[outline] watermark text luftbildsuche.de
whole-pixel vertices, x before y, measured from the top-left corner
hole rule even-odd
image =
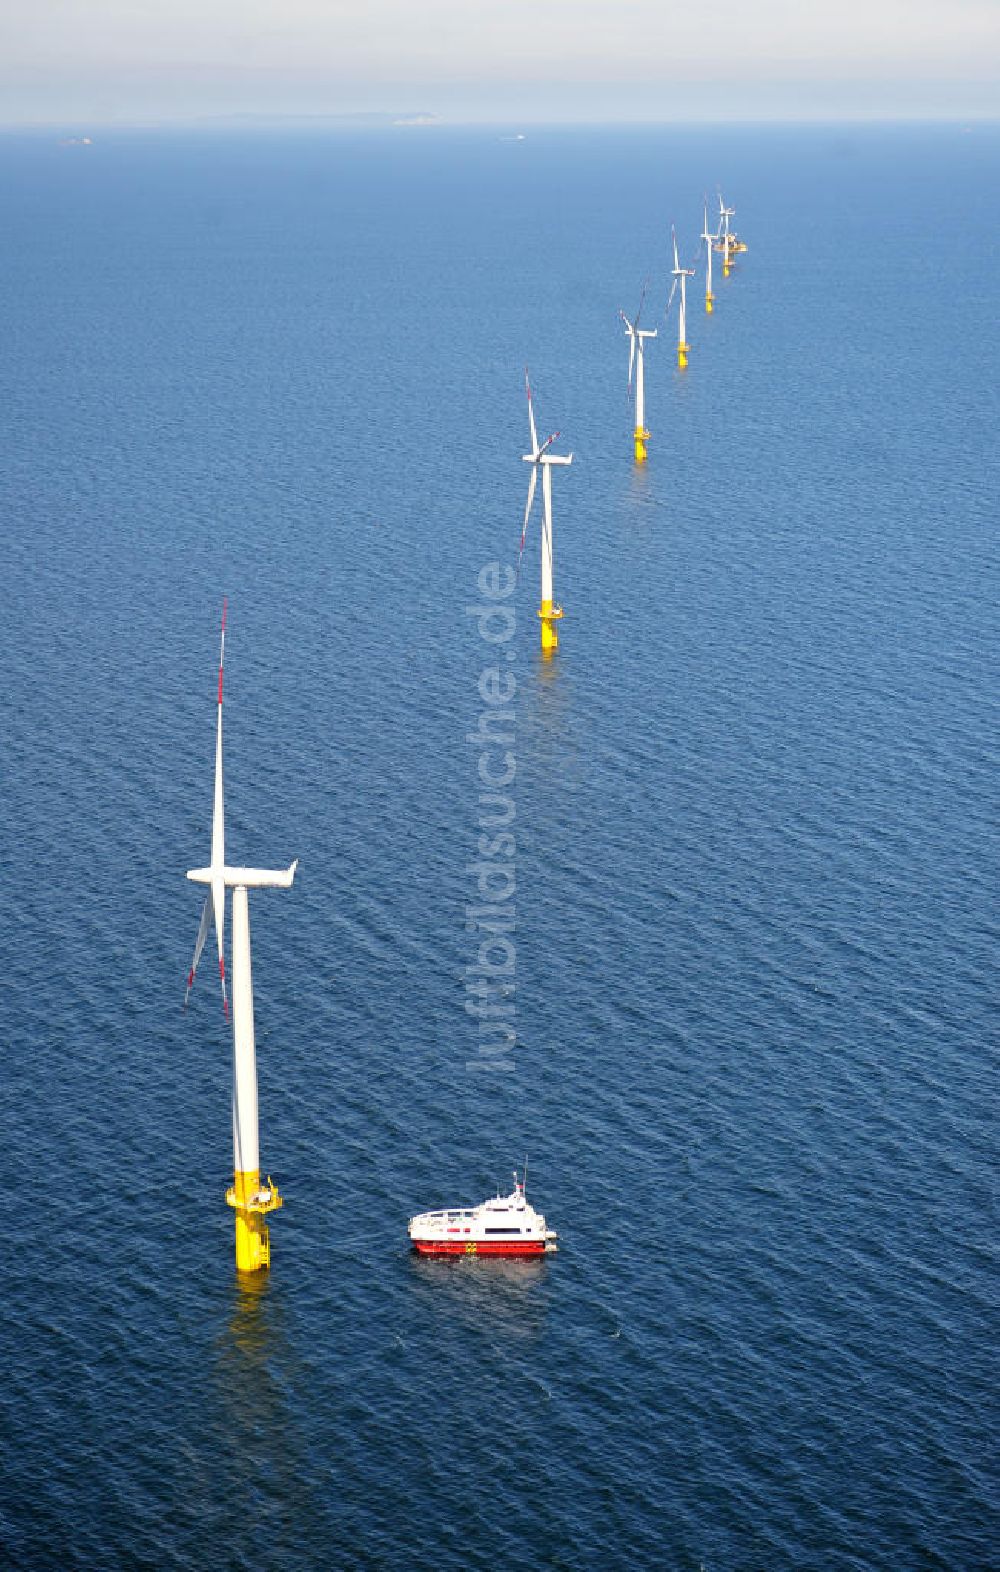
[[[487,660],[476,683],[480,707],[476,728],[467,734],[467,741],[476,745],[478,804],[476,859],[467,866],[471,898],[465,909],[465,927],[474,951],[465,969],[465,1009],[477,1026],[476,1053],[465,1064],[469,1070],[513,1071],[516,1028],[515,795],[516,679],[511,667],[514,655],[515,611],[507,602],[517,583],[514,569],[494,561],[484,566],[476,578],[480,602],[465,609],[476,620]]]

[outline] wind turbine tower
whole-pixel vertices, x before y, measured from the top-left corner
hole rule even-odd
[[[532,453],[523,456],[523,461],[532,465],[518,559],[519,568],[535,494],[538,471],[542,473],[543,508],[541,546],[541,602],[538,613],[541,625],[541,647],[544,658],[550,657],[558,645],[556,624],[563,616],[563,608],[553,605],[553,551],[551,470],[553,465],[570,465],[573,455],[559,456],[548,451],[560,434],[556,431],[540,445],[537,436],[530,383],[526,368],[525,377]]]
[[[291,888],[298,861],[293,861],[287,871],[228,866],[225,861],[222,744],[223,679],[226,611],[224,602],[219,668],[214,796],[210,866],[188,871],[188,880],[209,886],[188,978],[185,1006],[193,984],[203,949],[214,919],[224,1011],[229,1016],[224,956],[225,890],[232,890],[232,1019],[233,1043],[232,1113],[235,1179],[225,1198],[235,1213],[236,1266],[239,1271],[253,1272],[270,1266],[269,1230],[263,1218],[284,1203],[269,1176],[262,1186],[260,1175],[258,1109],[248,897],[249,888]]]
[[[706,243],[706,280],[705,309],[707,314],[712,314],[714,309],[714,297],[712,285],[712,270],[713,248],[719,237],[718,231],[713,234],[708,231],[707,207],[707,197],[704,206],[703,230],[700,238]]]
[[[644,288],[634,326],[620,309],[619,314],[630,340],[629,379],[629,390],[631,394],[633,370],[635,370],[635,409],[634,454],[636,462],[641,463],[647,459],[647,444],[650,434],[645,425],[644,396],[644,340],[657,336],[657,330],[640,330],[639,325],[645,294]]]
[[[676,233],[672,226],[673,255],[674,263],[672,271],[675,290],[679,284],[680,294],[679,305],[677,359],[679,369],[687,368],[688,360],[689,346],[686,340],[686,279],[694,276],[694,269],[679,267]]]

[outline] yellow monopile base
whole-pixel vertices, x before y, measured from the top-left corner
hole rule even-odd
[[[263,1220],[265,1214],[282,1206],[283,1200],[269,1177],[265,1185],[261,1186],[259,1171],[236,1171],[233,1185],[226,1193],[227,1204],[235,1210],[236,1270],[243,1272],[253,1272],[270,1267],[269,1230]]]
[[[554,606],[551,600],[543,601],[538,613],[541,623],[541,647],[543,655],[548,656],[552,654],[558,646],[558,640],[556,628],[554,624],[563,617],[563,608]]]
[[[678,366],[681,369],[686,368],[688,363],[689,344],[685,343],[680,343],[677,350]]]
[[[731,269],[729,263],[724,263],[723,269],[723,273],[725,277],[729,277]]]
[[[634,454],[636,462],[645,462],[647,457],[647,449],[646,445],[650,436],[649,430],[642,427],[636,427],[634,433]]]
[[[714,295],[707,293],[705,299],[705,309],[707,314],[712,314],[714,309]]]

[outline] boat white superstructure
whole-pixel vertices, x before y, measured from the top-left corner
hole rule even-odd
[[[474,1207],[459,1207],[422,1213],[410,1219],[407,1232],[414,1247],[420,1254],[437,1255],[535,1256],[557,1251],[557,1233],[547,1227],[545,1218],[527,1202],[525,1194],[526,1178],[520,1181],[515,1170],[513,1191],[506,1196],[498,1195]]]

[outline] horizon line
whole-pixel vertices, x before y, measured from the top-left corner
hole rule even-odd
[[[126,117],[107,119],[70,116],[32,120],[0,120],[0,132],[66,132],[72,129],[82,136],[89,130],[118,131],[221,129],[249,130],[260,127],[274,127],[386,131],[558,129],[634,129],[691,126],[707,127],[760,126],[932,125],[1000,125],[1000,113],[939,111],[895,113],[852,112],[801,115],[748,112],[734,116],[579,117],[474,118],[423,111],[374,111],[288,112],[224,111],[185,116]]]

